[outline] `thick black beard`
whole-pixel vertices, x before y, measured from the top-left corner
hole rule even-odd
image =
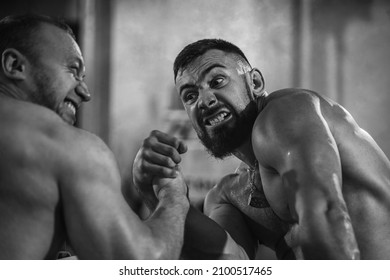
[[[257,117],[257,106],[255,101],[251,101],[247,106],[240,114],[236,114],[233,116],[236,120],[234,126],[222,126],[213,130],[213,137],[208,134],[204,124],[202,123],[200,131],[197,131],[197,134],[200,140],[205,147],[209,154],[218,159],[223,159],[227,157],[232,155],[234,151],[242,145],[251,135],[253,126],[255,121]],[[230,112],[234,113],[231,109]]]

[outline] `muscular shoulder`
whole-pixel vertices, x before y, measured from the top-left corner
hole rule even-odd
[[[57,154],[58,172],[58,177],[69,181],[70,177],[75,180],[81,178],[89,178],[95,180],[105,180],[109,178],[115,180],[119,185],[119,173],[115,159],[111,151],[103,141],[99,137],[84,130],[72,127],[65,124],[63,127],[58,127],[52,140],[54,152]]]
[[[0,144],[7,156],[16,160],[23,160],[27,166],[28,164],[36,166],[50,158],[53,154],[52,149],[52,137],[55,137],[58,126],[63,125],[61,119],[53,112],[41,106],[29,103],[11,99],[3,99],[0,108],[0,125],[2,129],[0,132]]]
[[[6,99],[7,106],[0,106],[0,124],[4,128],[0,142],[2,147],[6,147],[8,155],[13,158],[17,157],[27,164],[43,170],[48,174],[56,176],[70,172],[71,173],[78,169],[90,169],[99,166],[103,169],[111,169],[116,167],[115,162],[111,153],[105,144],[96,136],[83,130],[73,127],[64,122],[56,113],[41,106],[29,103]]]
[[[283,148],[288,149],[289,146],[300,141],[298,140],[313,121],[317,121],[321,118],[320,101],[320,97],[314,92],[302,89],[284,89],[272,93],[265,98],[264,105],[256,120],[253,128],[252,139],[253,146],[258,158],[266,158],[268,154],[275,156],[281,153],[284,153]]]
[[[234,185],[235,185],[239,175],[236,173],[232,173],[223,177],[207,194],[205,200],[204,207],[204,211],[206,215],[212,210],[220,205],[228,203],[230,204],[229,193]]]
[[[258,124],[268,124],[271,120],[271,123],[277,122],[279,126],[285,124],[280,121],[297,121],[297,118],[302,118],[308,113],[307,109],[319,105],[319,95],[316,93],[308,90],[302,89],[284,89],[273,92],[266,97],[264,106],[257,119]]]

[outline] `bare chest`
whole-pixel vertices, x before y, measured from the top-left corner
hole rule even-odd
[[[263,190],[266,197],[271,207],[277,216],[284,221],[291,224],[296,222],[291,211],[289,207],[291,204],[291,199],[283,186],[283,181],[279,175],[270,171],[265,170],[261,170],[261,178],[263,185]]]
[[[273,248],[278,241],[285,236],[291,226],[290,224],[285,222],[276,215],[263,190],[262,183],[257,172],[254,177],[249,170],[241,173],[225,188],[225,192],[230,202],[242,212],[246,217],[250,228],[253,234],[259,239],[261,243]]]

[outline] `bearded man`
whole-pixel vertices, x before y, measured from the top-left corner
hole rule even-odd
[[[232,154],[243,162],[235,173],[225,176],[206,196],[203,215],[192,208],[187,216],[183,257],[194,258],[254,258],[259,243],[273,249],[279,259],[390,259],[390,175],[390,164],[389,160],[370,135],[362,129],[342,106],[310,90],[287,88],[267,94],[262,73],[256,68],[252,68],[242,51],[237,46],[220,39],[204,39],[186,46],[178,55],[174,64],[175,85],[186,111],[199,138],[212,155],[221,159]],[[135,160],[133,171],[134,181],[147,200],[151,200],[150,183],[153,178],[177,176],[176,166],[181,160],[180,156],[185,150],[183,143],[171,136],[154,130],[144,142]]]

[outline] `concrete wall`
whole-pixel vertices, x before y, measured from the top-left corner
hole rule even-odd
[[[310,74],[307,83],[309,87],[341,103],[353,115],[360,126],[369,132],[389,157],[390,155],[390,132],[389,119],[390,93],[390,2],[385,0],[353,0],[336,1],[332,0],[315,0],[310,2],[309,8],[310,12],[309,17],[310,25],[307,45],[310,52]]]

